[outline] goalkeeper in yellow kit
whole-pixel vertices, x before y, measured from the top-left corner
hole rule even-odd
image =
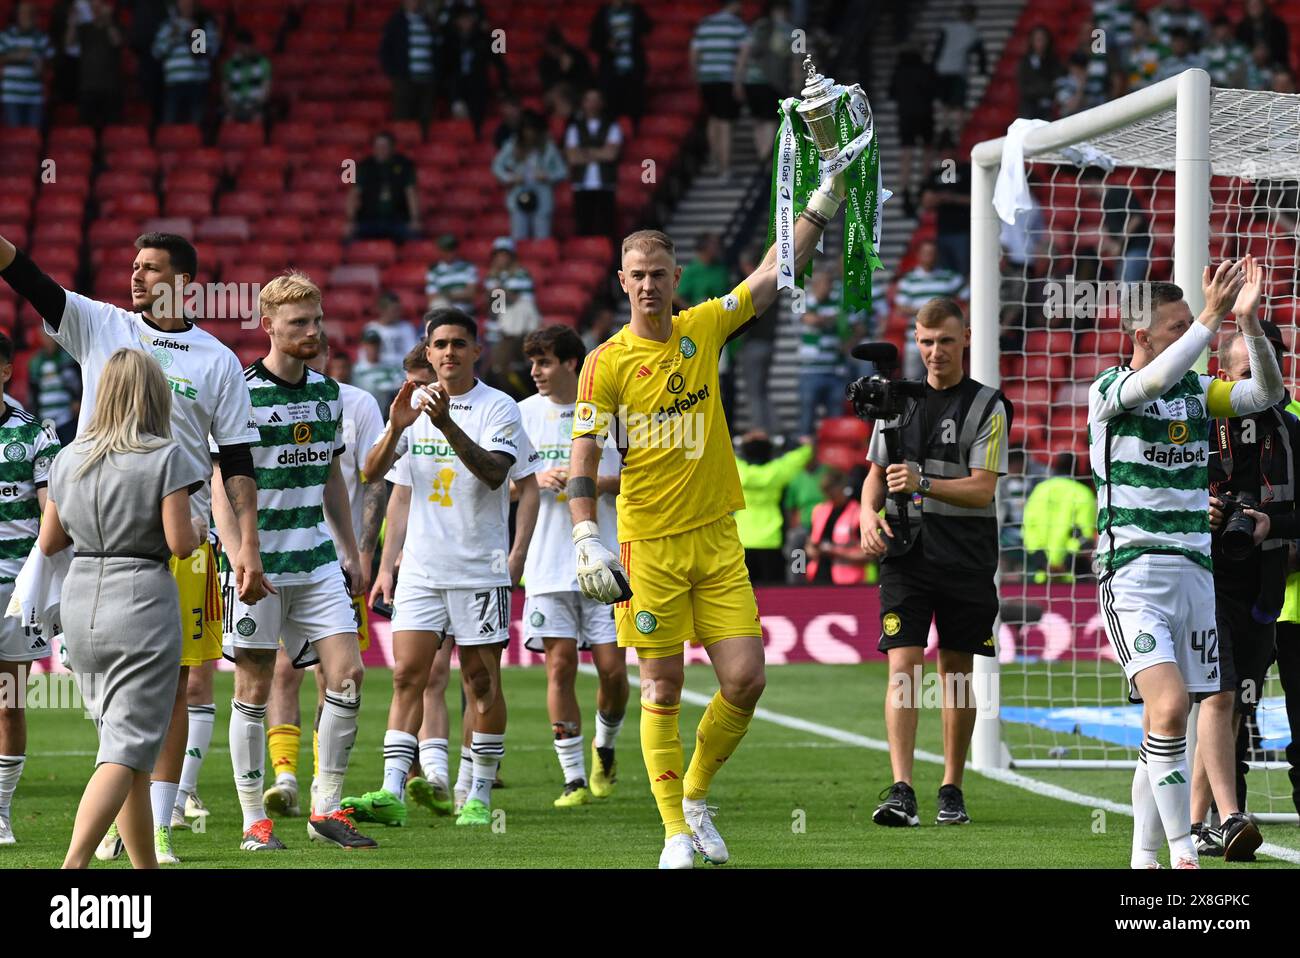
[[[713,864],[728,861],[728,851],[705,806],[711,780],[745,735],[766,682],[759,616],[732,513],[745,506],[719,391],[718,356],[726,342],[739,334],[777,299],[776,249],[729,294],[672,315],[672,299],[681,274],[670,238],[649,230],[632,233],[623,241],[620,283],[631,303],[631,323],[587,355],[579,380],[568,485],[580,584],[584,594],[615,605],[618,645],[637,650],[641,676],[641,743],[651,787],[667,832],[660,868],[692,868],[696,851]],[[701,720],[689,769],[685,767],[679,720],[686,641],[705,647],[720,685]],[[613,429],[625,457],[618,506],[619,557],[600,544],[596,522],[595,480],[604,437]],[[795,226],[796,274],[809,257],[841,199],[828,183],[815,192]]]

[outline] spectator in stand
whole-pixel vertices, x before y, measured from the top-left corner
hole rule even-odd
[[[1170,54],[1161,62],[1157,75],[1157,80],[1178,75],[1189,68],[1208,69],[1208,64],[1203,54],[1192,52],[1189,34],[1180,27],[1174,27],[1169,32]]]
[[[545,102],[550,113],[567,119],[576,110],[580,93],[593,86],[595,82],[595,76],[585,52],[567,42],[559,27],[553,24],[548,29],[545,37],[543,52],[538,68]]]
[[[1091,190],[1091,202],[1104,210],[1098,252],[1103,261],[1118,256],[1123,260],[1119,278],[1126,283],[1142,282],[1147,279],[1151,245],[1150,222],[1137,197],[1129,187],[1119,183],[1108,186],[1104,183],[1105,174],[1100,168],[1090,167],[1081,174],[1080,185]]]
[[[1174,44],[1174,32],[1181,29],[1186,35],[1190,50],[1200,51],[1209,38],[1209,30],[1204,15],[1191,7],[1189,0],[1166,0],[1165,4],[1147,11],[1153,32],[1161,43],[1172,48]]]
[[[1062,67],[1054,49],[1052,34],[1046,27],[1039,25],[1032,29],[1029,39],[1029,46],[1018,67],[1018,84],[1020,95],[1019,117],[1035,119],[1050,119],[1053,114],[1053,105],[1056,83],[1062,72]]]
[[[608,306],[601,306],[594,311],[591,322],[587,329],[580,334],[587,351],[590,352],[603,343],[615,332],[616,322],[614,310]]]
[[[383,362],[381,355],[384,340],[380,332],[369,326],[361,333],[359,353],[352,372],[352,385],[371,394],[380,405],[381,410],[388,410],[394,396],[404,381],[402,365]]]
[[[923,209],[935,211],[936,233],[939,261],[944,267],[965,277],[969,274],[970,247],[970,162],[960,162],[950,169],[945,164],[935,168],[923,188],[922,197]]]
[[[1159,73],[1161,63],[1170,55],[1170,50],[1160,42],[1152,33],[1147,16],[1142,13],[1135,13],[1132,18],[1132,40],[1126,51],[1125,64],[1129,91],[1143,88],[1155,82]]]
[[[176,0],[168,19],[160,28],[153,42],[153,54],[163,65],[163,122],[203,125],[213,66],[219,53],[220,39],[214,20],[193,0]]]
[[[38,421],[49,421],[53,423],[61,444],[66,446],[75,438],[82,391],[80,367],[48,334],[42,323],[38,331],[39,348],[29,358],[28,372],[30,412]]]
[[[430,266],[426,278],[426,293],[429,309],[445,306],[454,306],[472,316],[476,313],[475,304],[479,288],[477,267],[457,254],[458,240],[453,234],[444,234],[438,241],[440,247],[448,254],[448,258]]]
[[[605,111],[603,93],[593,88],[584,92],[581,111],[573,117],[566,130],[565,143],[566,158],[569,164],[577,235],[612,236],[616,225],[616,205],[617,167],[623,146],[622,127]]]
[[[1071,452],[1057,456],[1055,474],[1034,486],[1024,504],[1022,524],[1023,546],[1027,556],[1028,571],[1036,584],[1045,584],[1050,577],[1053,581],[1075,582],[1075,576],[1086,575],[1090,563],[1091,545],[1096,536],[1097,503],[1095,493],[1091,487],[1075,478],[1075,457]]]
[[[84,22],[70,16],[66,47],[71,51],[75,46],[78,63],[78,103],[80,122],[85,125],[100,126],[120,121],[123,103],[121,50],[123,45],[123,34],[114,20],[112,4],[104,0],[90,0],[91,19]]]
[[[525,111],[518,135],[508,139],[498,152],[492,164],[492,172],[508,190],[505,203],[511,219],[511,234],[516,239],[546,239],[550,237],[554,202],[554,187],[565,179],[568,171],[564,159],[555,143],[549,137],[546,125],[541,116],[532,111]]]
[[[347,237],[353,239],[389,238],[399,242],[418,234],[420,229],[420,209],[414,165],[408,157],[395,151],[395,138],[385,130],[376,135],[372,144],[372,155],[361,162],[356,168],[356,182],[347,199]]]
[[[149,104],[155,122],[159,122],[162,114],[163,100],[163,63],[153,55],[153,42],[168,17],[168,5],[166,0],[136,0],[131,5],[131,14],[128,41],[131,51],[135,54],[137,67],[137,79],[142,99]]]
[[[933,167],[934,125],[934,102],[938,88],[938,78],[932,65],[925,60],[914,42],[908,39],[901,47],[890,82],[888,96],[897,103],[900,147],[899,181],[905,213],[910,217],[916,216],[916,196],[913,183],[915,153],[918,146],[922,149],[922,171]]]
[[[440,46],[441,37],[422,0],[402,0],[401,6],[385,24],[380,45],[379,58],[383,69],[392,82],[394,121],[417,120],[426,128],[432,118],[437,88],[437,79],[442,57]]]
[[[773,150],[779,104],[784,98],[797,94],[804,84],[799,61],[792,50],[794,25],[789,18],[789,8],[786,0],[768,0],[764,14],[754,23],[739,56],[737,72],[743,83],[742,93],[752,117],[755,148],[761,165],[768,165]]]
[[[852,585],[864,583],[864,570],[869,561],[860,546],[860,523],[861,507],[848,476],[838,469],[827,468],[821,479],[821,489],[826,499],[812,508],[810,532],[805,549],[808,561],[806,576],[808,583],[814,585]]]
[[[644,111],[646,71],[645,39],[652,29],[652,21],[640,3],[629,0],[614,0],[601,6],[591,21],[589,36],[589,47],[597,57],[599,86],[609,92],[610,114],[617,117],[628,116],[637,127]]]
[[[46,69],[55,51],[50,39],[38,26],[35,3],[25,0],[17,5],[14,25],[0,34],[0,61],[3,65],[0,94],[6,126],[41,128],[44,116],[44,86]]]
[[[852,331],[843,310],[841,296],[828,269],[815,270],[804,296],[804,312],[795,316],[799,323],[799,364],[800,434],[813,435],[819,422],[818,409],[824,406],[826,416],[839,416],[845,400],[844,391],[847,375],[844,351],[852,336]]]
[[[493,42],[475,10],[461,5],[454,12],[451,27],[444,34],[442,46],[447,93],[455,117],[471,119],[476,139],[480,136],[492,87],[489,81],[489,68],[496,73],[498,90],[509,91],[509,85],[504,56],[493,51]]]
[[[1278,64],[1273,58],[1268,44],[1261,41],[1256,44],[1251,51],[1251,56],[1247,63],[1245,73],[1245,88],[1249,90],[1266,91],[1272,89],[1273,77],[1278,69]]]
[[[235,35],[237,47],[235,53],[223,66],[222,98],[226,117],[236,122],[264,121],[271,90],[272,69],[270,60],[256,48],[252,32],[240,29]]]
[[[735,520],[751,581],[758,585],[784,584],[784,559],[781,549],[784,539],[784,519],[780,504],[784,490],[812,459],[813,450],[810,437],[804,436],[799,447],[774,459],[774,446],[767,434],[760,430],[752,430],[743,436],[736,462],[746,506],[735,513]]]
[[[1288,69],[1282,68],[1273,73],[1271,90],[1276,93],[1293,94],[1297,93],[1294,75]]]
[[[493,134],[493,145],[498,151],[505,145],[508,140],[518,136],[522,127],[524,111],[522,106],[517,98],[507,94],[503,93],[498,96],[498,109],[500,116],[500,122]]]
[[[1065,75],[1056,78],[1054,94],[1054,117],[1058,118],[1074,114],[1097,105],[1102,102],[1100,98],[1094,99],[1090,94],[1089,60],[1086,55],[1077,52],[1070,54]]]
[[[1085,19],[1080,23],[1073,54],[1085,57],[1087,62],[1086,100],[1095,104],[1121,95],[1125,84],[1121,78],[1122,48],[1118,42],[1112,42],[1104,32],[1099,36],[1094,35],[1096,31],[1102,29],[1099,23]]]
[[[723,296],[731,290],[731,272],[721,260],[721,250],[719,236],[713,232],[704,232],[699,235],[693,259],[684,267],[674,295],[674,309],[680,310],[695,306],[709,299]]]
[[[1290,66],[1290,52],[1289,31],[1287,25],[1273,13],[1267,0],[1245,0],[1245,16],[1237,26],[1237,39],[1248,49],[1253,50],[1260,42],[1268,47],[1268,58],[1270,62]]]
[[[940,119],[944,129],[940,141],[941,145],[955,145],[959,139],[966,120],[967,92],[971,57],[976,58],[979,75],[985,75],[988,71],[986,51],[976,25],[977,9],[974,3],[966,3],[961,7],[960,20],[943,23],[931,59],[938,78],[939,96],[944,108]]]
[[[707,137],[710,158],[714,170],[725,182],[730,178],[732,125],[738,116],[743,93],[739,88],[744,79],[737,71],[737,60],[750,32],[740,16],[741,4],[738,0],[724,0],[719,11],[702,19],[696,28],[690,47],[692,69],[708,114]]]
[[[938,264],[938,249],[934,241],[924,239],[918,248],[916,266],[901,277],[897,285],[894,302],[895,310],[906,317],[911,323],[922,306],[936,297],[945,297],[964,301],[969,300],[969,287],[964,276]],[[905,340],[903,360],[903,376],[912,379],[922,379],[925,374],[920,354],[913,337],[907,336]]]
[[[375,309],[376,319],[366,324],[363,331],[374,331],[380,335],[381,343],[378,360],[384,365],[399,366],[406,355],[421,338],[414,325],[403,318],[401,300],[394,292],[385,290],[378,295]]]
[[[1130,45],[1132,38],[1132,21],[1135,10],[1133,0],[1093,0],[1093,21],[1096,28],[1103,31],[1106,46],[1122,50]]]
[[[792,539],[796,548],[803,548],[812,525],[812,514],[815,507],[827,498],[821,488],[821,480],[830,467],[814,459],[790,481],[782,498],[782,506],[786,513],[787,528],[793,532]]]
[[[1236,39],[1231,22],[1226,16],[1219,15],[1213,21],[1210,41],[1202,51],[1214,86],[1229,88],[1242,88],[1245,81],[1246,66],[1250,56],[1249,48]]]
[[[498,337],[516,341],[508,344],[510,354],[523,358],[522,341],[531,332],[541,326],[541,317],[534,299],[534,281],[528,270],[517,260],[514,240],[508,237],[498,237],[493,244],[484,285],[488,298],[488,309],[492,319],[488,325],[496,324]]]

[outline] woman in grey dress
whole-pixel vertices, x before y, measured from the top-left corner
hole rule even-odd
[[[112,355],[103,370],[95,412],[87,429],[58,455],[51,470],[47,502],[38,542],[46,556],[72,545],[75,555],[62,589],[61,615],[68,661],[100,736],[95,770],[82,796],[64,868],[86,867],[98,842],[115,818],[133,867],[156,867],[149,776],[167,731],[179,673],[178,593],[167,564],[170,555],[189,556],[198,545],[201,530],[190,519],[189,494],[204,481],[170,438],[171,390],[157,361],[142,351],[123,348]]]

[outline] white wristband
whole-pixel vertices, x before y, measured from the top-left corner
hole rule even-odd
[[[829,222],[836,214],[844,198],[837,195],[832,188],[833,180],[828,180],[811,195],[807,204],[807,209],[811,210],[821,216]]]

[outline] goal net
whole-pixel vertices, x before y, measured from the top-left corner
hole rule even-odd
[[[1074,545],[1095,537],[1095,499],[1062,482],[1037,490],[1050,477],[1068,475],[1094,489],[1088,457],[1087,392],[1098,372],[1132,355],[1119,318],[1128,301],[1147,295],[1146,282],[1173,281],[1181,286],[1195,314],[1203,305],[1200,283],[1202,266],[1251,253],[1263,263],[1267,280],[1261,315],[1279,324],[1289,350],[1282,371],[1289,387],[1296,382],[1297,222],[1300,217],[1300,96],[1210,88],[1207,74],[1196,69],[1129,96],[1036,130],[1025,139],[1025,168],[1034,207],[1009,226],[998,220],[991,204],[1004,141],[982,143],[973,150],[972,239],[972,376],[1000,383],[1016,409],[1010,472],[999,489],[1003,550],[999,647],[1000,715],[979,720],[973,757],[976,766],[1131,770],[1142,735],[1140,708],[1128,705],[1125,680],[1105,632],[1088,550]],[[1280,684],[1273,664],[1250,726],[1248,810],[1265,820],[1296,820],[1285,750],[1290,737]]]

